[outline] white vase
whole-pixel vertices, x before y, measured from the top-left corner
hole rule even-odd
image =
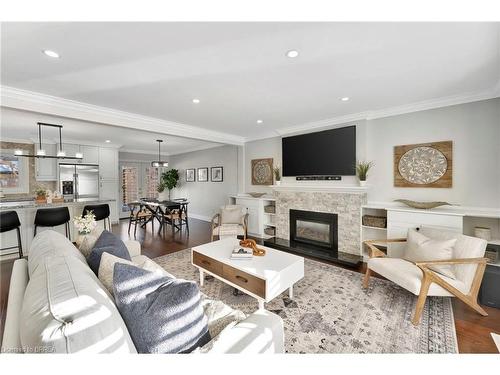
[[[365,187],[367,183],[366,180],[362,181],[360,179],[359,184],[360,187]]]
[[[279,181],[275,181],[275,185],[278,186],[282,183],[281,182],[279,179]]]
[[[158,198],[159,201],[165,201],[169,200],[169,193],[167,189],[165,189],[165,190],[159,193]]]

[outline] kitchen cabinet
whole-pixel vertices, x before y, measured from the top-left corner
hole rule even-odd
[[[80,145],[76,144],[71,144],[63,143],[63,150],[66,154],[66,156],[71,157],[75,157],[76,154],[80,152]],[[77,159],[58,159],[59,163],[67,163],[76,164],[81,163],[81,160]]]
[[[80,145],[80,148],[79,146],[80,151],[83,155],[82,163],[87,164],[99,164],[99,147],[95,146]]]
[[[57,181],[57,159],[51,158],[35,158],[35,179],[38,181]],[[57,155],[57,145],[53,144],[42,144],[42,148],[45,150],[47,155]],[[35,147],[35,154],[39,149],[38,143]]]
[[[100,183],[99,194],[99,198],[103,200],[110,199],[115,201],[109,202],[110,210],[110,219],[112,223],[118,223],[118,213],[119,191],[118,180],[101,180]]]
[[[110,148],[99,148],[99,166],[100,180],[118,180],[118,150]]]

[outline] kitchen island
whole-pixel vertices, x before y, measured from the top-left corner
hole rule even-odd
[[[70,215],[70,233],[72,242],[76,239],[77,233],[73,224],[73,218],[82,214],[85,205],[104,204],[110,204],[111,214],[110,220],[114,223],[119,219],[115,207],[117,202],[112,199],[86,198],[79,199],[67,199],[63,202],[51,203],[37,203],[32,199],[26,199],[10,200],[6,199],[0,200],[0,211],[16,211],[19,217],[21,224],[21,239],[23,248],[23,252],[25,256],[29,254],[29,250],[34,234],[34,220],[37,209],[45,208],[68,207]],[[17,245],[17,236],[16,231],[0,233],[0,259],[12,258],[18,254]],[[53,228],[45,228],[39,227],[38,232],[49,229],[52,229],[61,233],[65,234],[64,224]],[[102,226],[104,221],[99,221],[98,225]]]

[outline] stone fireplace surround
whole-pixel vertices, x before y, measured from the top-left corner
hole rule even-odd
[[[361,235],[360,221],[361,223],[361,206],[367,203],[367,197],[366,188],[359,187],[337,186],[307,186],[298,184],[290,186],[277,186],[273,187],[273,191],[276,207],[275,226],[276,224],[276,237],[288,240],[290,239],[290,228],[289,213],[290,209],[315,211],[316,212],[334,213],[338,215],[338,251],[350,254],[362,256],[360,245]]]

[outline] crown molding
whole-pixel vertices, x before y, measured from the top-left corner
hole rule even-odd
[[[367,111],[305,123],[277,129],[277,136],[292,135],[333,126],[334,125],[347,124],[360,121],[371,120],[399,115],[421,111],[445,107],[479,101],[491,99],[500,97],[500,79],[499,82],[491,89],[473,93],[451,96],[423,101],[379,110]],[[273,135],[268,137],[253,137],[245,138],[245,142],[274,137]]]
[[[242,145],[245,141],[244,137],[213,131],[190,125],[160,119],[89,104],[16,88],[0,85],[1,106],[35,112],[99,123],[107,124],[152,132],[202,140],[212,142]]]
[[[181,155],[187,153],[204,150],[224,146],[224,144],[211,144],[209,145],[201,145],[183,149],[181,152],[161,152],[162,155],[171,157],[169,156]],[[158,151],[144,150],[125,148],[121,148],[118,152],[124,152],[137,154],[150,155],[158,155]]]

